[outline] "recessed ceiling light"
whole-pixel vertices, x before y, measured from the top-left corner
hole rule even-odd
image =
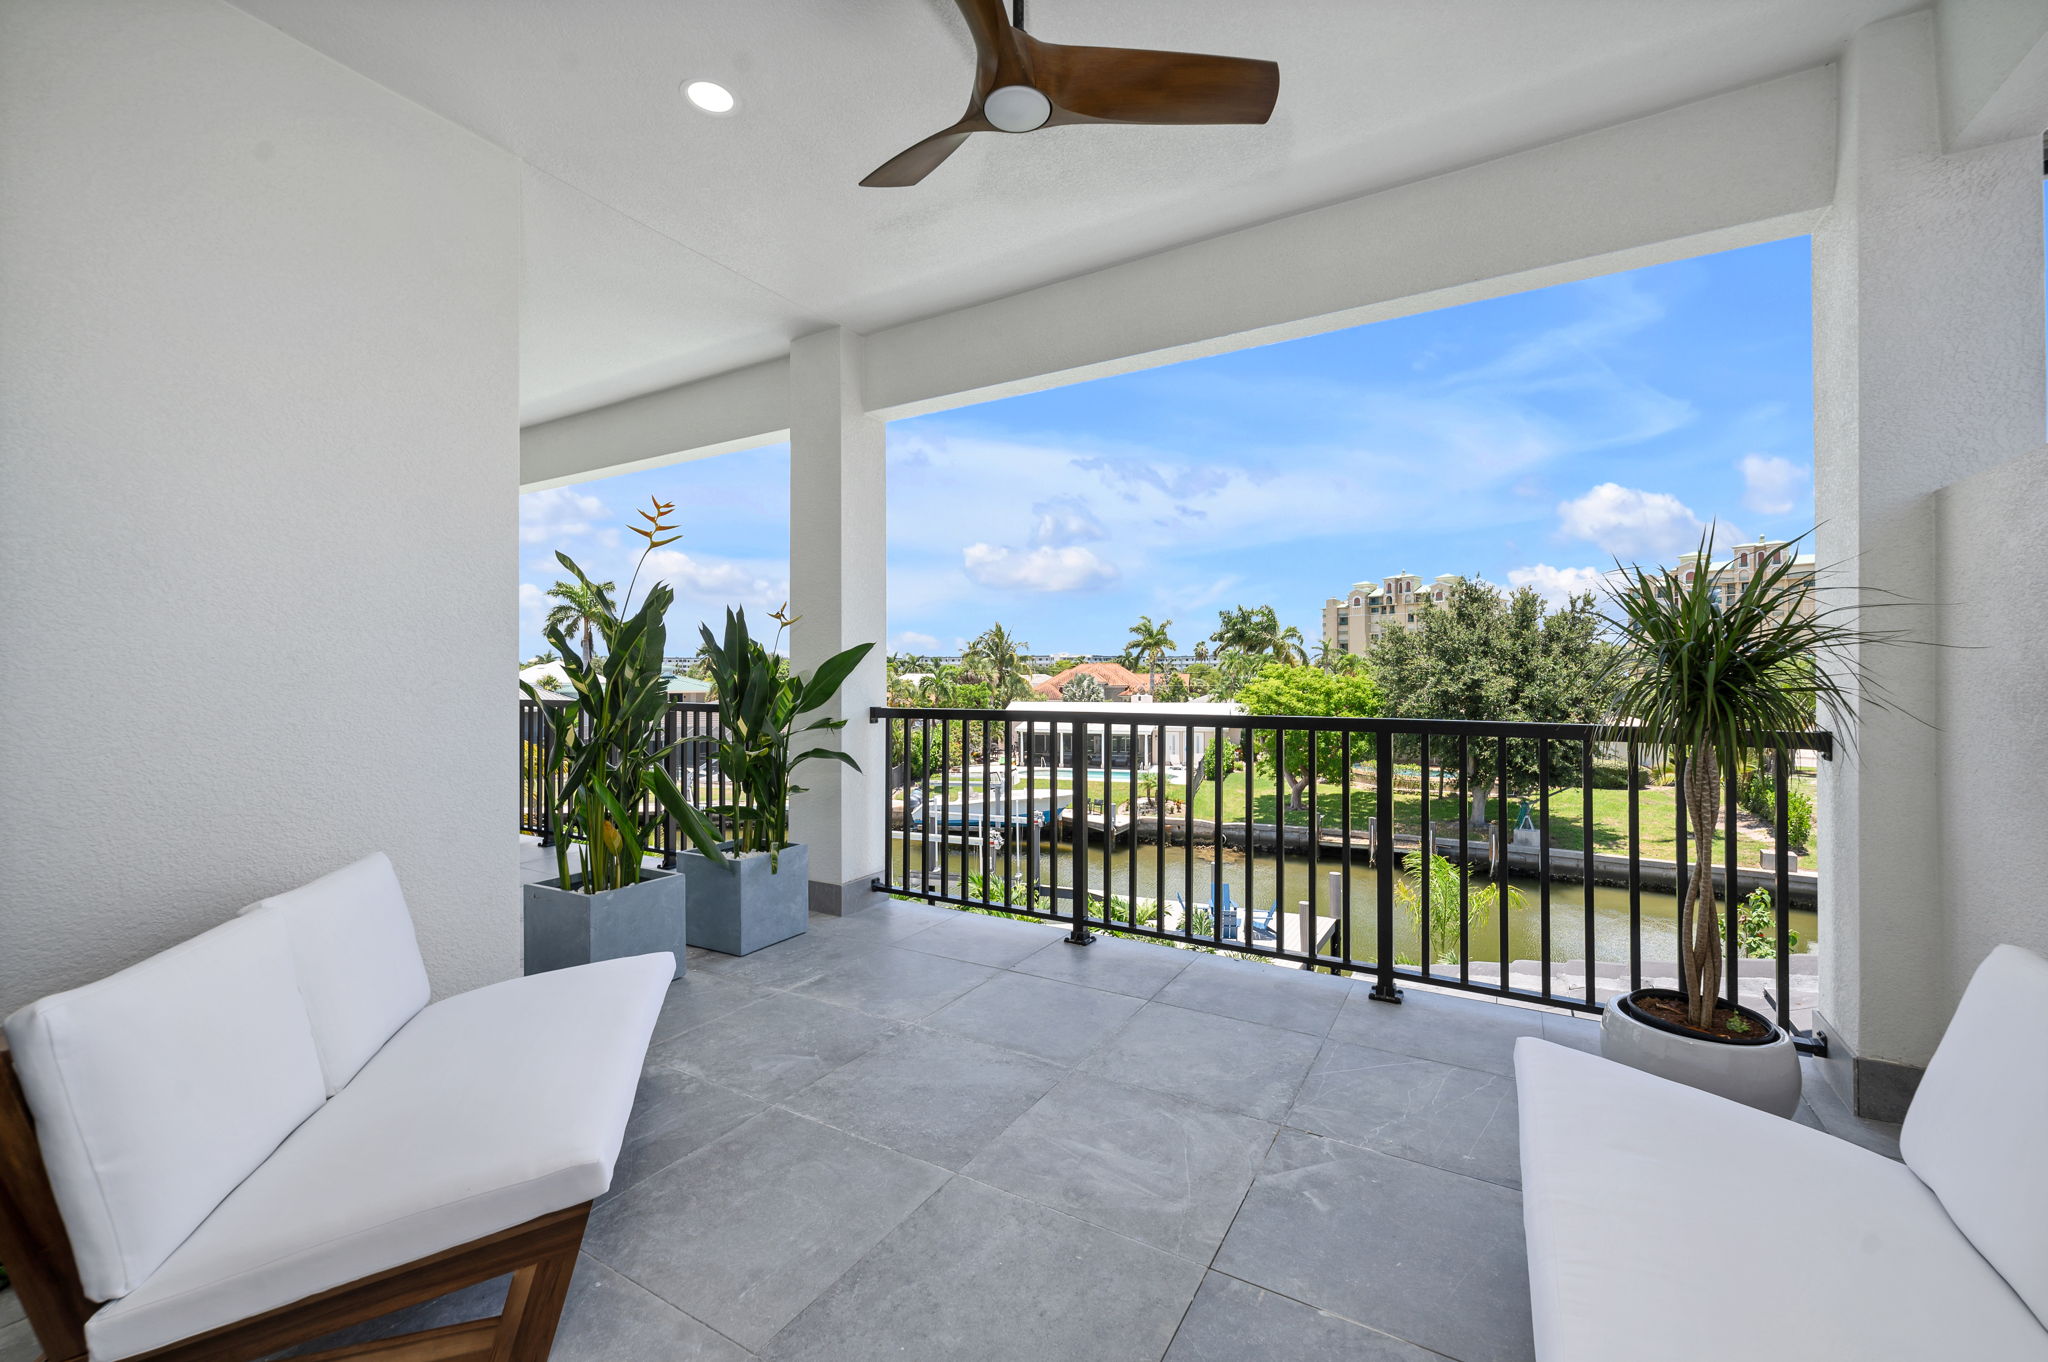
[[[721,85],[710,81],[696,80],[687,83],[682,91],[693,105],[709,113],[722,114],[730,112],[735,108],[736,100],[732,93]]]

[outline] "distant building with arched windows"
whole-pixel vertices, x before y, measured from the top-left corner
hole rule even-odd
[[[1454,574],[1439,575],[1426,585],[1416,574],[1398,573],[1377,584],[1369,581],[1354,583],[1344,597],[1327,599],[1323,609],[1322,638],[1331,641],[1339,652],[1364,653],[1376,637],[1390,629],[1403,628],[1414,622],[1425,605],[1441,604],[1459,577]]]
[[[1741,589],[1760,570],[1785,560],[1794,547],[1787,541],[1759,541],[1732,546],[1727,557],[1710,565],[1711,581],[1718,601]],[[1810,613],[1813,608],[1810,592],[1815,573],[1815,560],[1812,554],[1796,554],[1791,557],[1793,585],[1808,588],[1802,595],[1803,609]],[[1682,582],[1691,583],[1700,569],[1701,554],[1689,553],[1678,557],[1676,569]]]

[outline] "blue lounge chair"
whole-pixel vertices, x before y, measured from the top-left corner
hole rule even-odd
[[[1254,912],[1252,922],[1254,939],[1278,940],[1277,925],[1279,906],[1277,899],[1270,908],[1261,912]]]
[[[1233,900],[1230,885],[1226,882],[1219,885],[1216,905],[1220,936],[1225,939],[1238,939],[1240,932],[1239,912]]]

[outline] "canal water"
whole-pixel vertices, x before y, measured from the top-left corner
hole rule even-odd
[[[1313,872],[1306,852],[1277,857],[1263,850],[1249,866],[1240,854],[1225,850],[1220,872],[1237,906],[1264,909],[1279,901],[1286,912],[1302,912],[1314,878],[1318,920],[1332,916],[1332,872],[1342,873],[1333,856],[1320,856]],[[1590,910],[1596,959],[1626,963],[1630,945],[1630,897],[1628,889],[1594,885]],[[1583,958],[1588,915],[1585,884],[1553,881],[1550,885],[1551,956],[1555,960]],[[1106,892],[1120,899],[1159,899],[1159,849],[1145,842],[1136,848],[1134,889],[1129,844],[1119,844],[1112,853]],[[1541,957],[1542,883],[1533,876],[1509,876],[1509,884],[1520,892],[1521,906],[1509,913],[1509,959],[1530,960]],[[1499,960],[1498,886],[1476,865],[1471,875],[1470,957],[1474,962]],[[1642,956],[1646,961],[1676,958],[1677,898],[1671,892],[1640,890]],[[1355,862],[1349,873],[1354,959],[1374,955],[1378,870]],[[955,895],[961,895],[962,871],[981,872],[979,848],[941,847],[934,838],[928,874],[936,881],[943,863]],[[1038,882],[1068,890],[1075,886],[1075,849],[1063,843],[1042,843]],[[1212,878],[1217,872],[1214,848],[1198,844],[1192,848],[1194,892],[1186,901],[1199,906],[1210,902]],[[892,873],[898,883],[918,878],[923,844],[894,835]],[[1165,848],[1164,898],[1170,903],[1185,893],[1184,859],[1191,849],[1170,845]],[[1410,912],[1396,902],[1396,953],[1407,960],[1420,961],[1419,931]],[[1795,952],[1812,952],[1817,940],[1817,915],[1811,910],[1793,909],[1788,924],[1798,938]],[[1104,893],[1103,848],[1091,843],[1085,868],[1090,892]],[[1020,888],[1027,883],[1027,849],[1021,840],[1010,847],[1011,880]],[[992,851],[989,866],[998,887],[1003,879],[1003,854]]]

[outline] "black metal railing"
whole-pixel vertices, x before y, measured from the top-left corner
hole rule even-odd
[[[1688,877],[1713,874],[1726,930],[1725,993],[1794,1029],[1792,919],[1814,900],[1817,876],[1794,868],[1787,824],[1794,757],[1833,755],[1828,733],[1766,734],[1757,756],[1770,790],[1769,818],[1738,816],[1738,772],[1727,772],[1720,852],[1686,827],[1682,756],[1668,771],[1645,768],[1653,748],[1590,725],[1206,714],[1150,716],[1136,703],[1127,714],[1051,707],[1026,711],[876,707],[869,718],[886,726],[889,773],[881,788],[887,842],[878,890],[924,901],[1064,922],[1077,944],[1103,930],[1372,977],[1374,997],[1397,1000],[1403,980],[1591,1012],[1630,989],[1675,977]],[[1766,891],[1737,932],[1736,900]],[[1741,865],[1744,845],[1761,852],[1754,866]]]
[[[663,719],[662,744],[668,751],[663,764],[690,802],[704,811],[732,803],[730,782],[718,765],[712,740],[722,734],[716,704],[698,701],[672,701]],[[551,845],[558,831],[554,824],[560,796],[559,781],[564,764],[554,742],[552,727],[541,711],[541,704],[569,703],[565,700],[535,702],[522,696],[519,702],[521,760],[520,832],[539,836],[542,845]],[[673,818],[663,818],[653,850],[659,850],[663,867],[674,868],[677,855],[686,848]],[[712,813],[713,824],[722,827],[722,820]]]

